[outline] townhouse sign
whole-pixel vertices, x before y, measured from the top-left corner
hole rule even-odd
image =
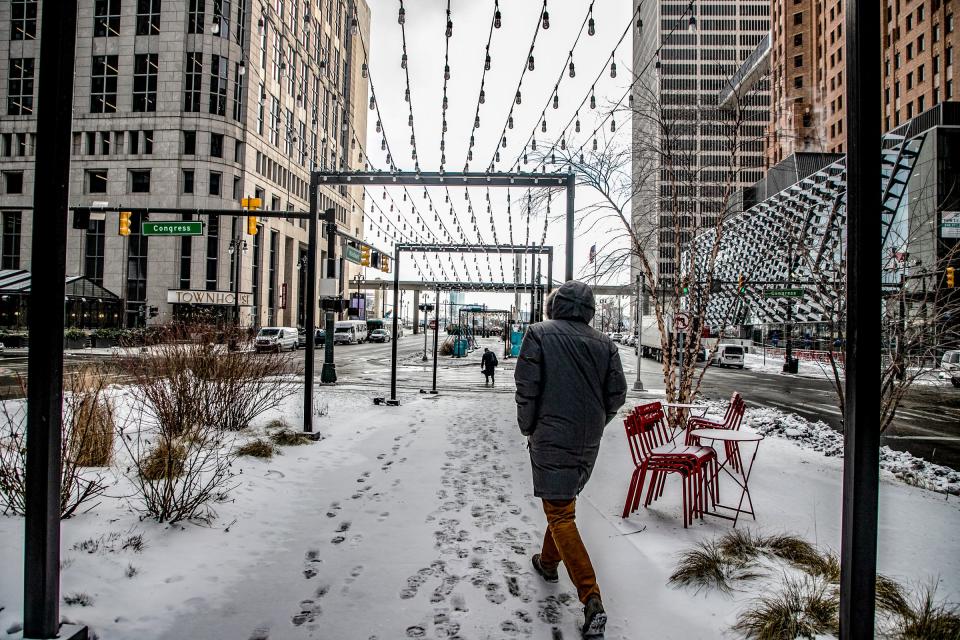
[[[186,290],[168,290],[167,299],[167,303],[184,304],[193,304],[223,306],[235,306],[235,293],[230,291]],[[240,292],[239,295],[239,306],[249,307],[253,305],[252,294]]]

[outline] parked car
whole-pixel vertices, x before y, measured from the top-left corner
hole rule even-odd
[[[315,332],[315,345],[324,345],[326,337],[326,332],[324,328],[318,328]]]
[[[744,367],[744,350],[741,345],[723,344],[719,344],[712,358],[711,363],[716,366],[724,367],[728,366],[742,368]]]
[[[611,339],[615,342],[621,342],[623,338],[623,334],[621,333],[614,333],[611,335]]]
[[[367,340],[367,326],[366,321],[350,320],[335,322],[334,343],[360,344]]]
[[[299,329],[297,339],[297,348],[305,348],[307,339],[305,329]]]
[[[956,374],[951,377],[951,381],[954,387],[960,388],[960,374]]]
[[[297,349],[298,332],[296,328],[292,327],[262,327],[254,340],[254,345],[256,352],[274,351],[279,352],[286,349],[292,351]]]
[[[5,351],[5,346],[1,341],[0,343],[0,354],[3,354]]]
[[[956,371],[960,371],[960,350],[951,350],[944,353],[941,360],[941,369],[949,372]]]
[[[391,338],[390,333],[385,329],[376,329],[369,334],[368,339],[371,342],[376,342],[385,343],[390,342]]]

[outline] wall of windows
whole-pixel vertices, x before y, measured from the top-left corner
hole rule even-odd
[[[103,287],[105,248],[105,220],[90,220],[88,226],[85,239],[84,277]]]
[[[118,55],[113,55],[93,56],[91,76],[91,113],[114,113],[117,109]]]
[[[159,33],[160,19],[161,0],[137,0],[136,31],[136,35],[154,35]]]
[[[22,212],[18,211],[7,211],[2,213],[2,242],[0,242],[0,268],[7,269],[20,269],[20,255]]]
[[[7,115],[31,115],[33,111],[34,100],[33,96],[34,90],[34,58],[11,58],[8,82]]]
[[[156,112],[157,98],[158,64],[158,54],[138,54],[134,56],[133,96],[132,107],[134,112]]]
[[[186,57],[186,82],[184,106],[184,111],[189,112],[200,112],[202,72],[202,53],[198,52],[187,52]]]
[[[37,15],[37,10],[38,4],[37,0],[11,0],[11,40],[32,40],[36,38]]]
[[[121,0],[95,0],[94,5],[94,37],[115,37],[119,36],[120,24]]]
[[[216,55],[211,55],[210,83],[210,92],[209,113],[222,116],[226,116],[228,70],[228,62],[227,58]]]

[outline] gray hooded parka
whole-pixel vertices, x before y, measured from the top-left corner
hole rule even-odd
[[[627,389],[617,346],[608,337],[589,326],[594,314],[594,297],[589,285],[576,281],[567,281],[548,299],[547,314],[551,319],[531,326],[524,337],[515,370],[518,422],[521,433],[529,437],[535,496],[550,500],[568,500],[576,497],[588,481],[598,454],[599,445],[605,425],[613,419],[624,402]]]

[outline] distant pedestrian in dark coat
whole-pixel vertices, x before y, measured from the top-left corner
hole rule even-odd
[[[495,369],[498,364],[498,360],[495,354],[487,348],[484,348],[484,353],[482,357],[481,368],[485,376],[485,386],[490,385],[495,385]]]
[[[524,337],[515,371],[518,422],[521,433],[528,436],[535,494],[542,499],[547,522],[542,551],[532,557],[533,567],[545,580],[553,582],[558,579],[557,567],[562,561],[577,588],[579,598],[585,605],[584,637],[602,635],[606,619],[592,563],[580,537],[575,520],[575,499],[591,476],[605,425],[613,419],[624,402],[627,388],[617,347],[608,337],[589,326],[595,311],[593,291],[584,283],[568,280],[547,301],[547,321],[532,325]]]

